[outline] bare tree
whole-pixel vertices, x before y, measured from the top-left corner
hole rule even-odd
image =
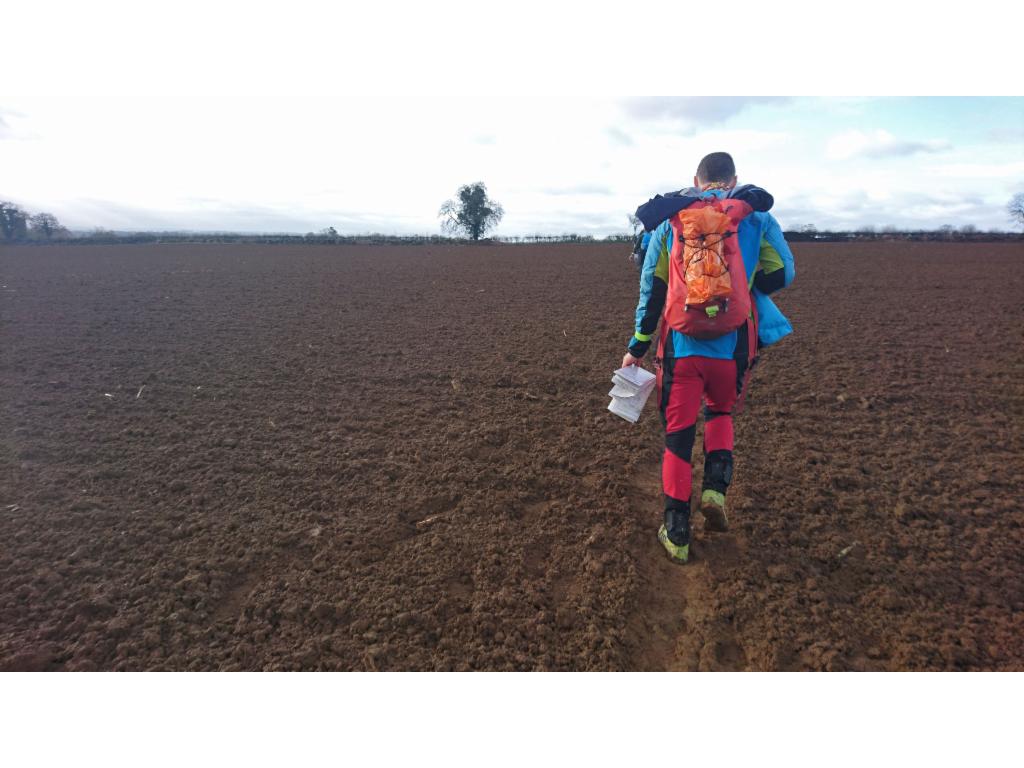
[[[1017,193],[1010,199],[1007,210],[1013,223],[1017,225],[1024,226],[1024,193]]]
[[[482,181],[460,187],[454,198],[444,203],[438,214],[442,220],[442,231],[451,234],[463,232],[473,240],[477,240],[490,229],[497,226],[504,214],[502,206],[488,197],[486,187]]]
[[[68,230],[62,226],[55,216],[49,213],[44,212],[33,215],[29,218],[30,233],[34,236],[48,240],[54,237],[64,237],[69,234]]]
[[[0,201],[0,235],[5,240],[14,240],[26,238],[27,233],[27,226],[28,214],[16,204],[5,201]]]

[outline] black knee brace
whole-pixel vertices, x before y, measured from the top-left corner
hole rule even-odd
[[[733,463],[732,450],[716,450],[705,454],[703,489],[708,490],[713,490],[724,494],[731,482],[733,471]]]
[[[666,496],[666,503],[664,517],[664,522],[670,542],[679,546],[685,545],[690,542],[690,503],[681,501]]]

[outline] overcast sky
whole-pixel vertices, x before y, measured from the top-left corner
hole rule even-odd
[[[554,96],[494,90],[481,98],[452,98],[445,90],[397,89],[346,89],[335,68],[302,52],[317,40],[289,43],[279,55],[264,46],[236,51],[220,46],[227,22],[221,18],[196,45],[173,44],[174,31],[99,40],[69,28],[51,51],[12,38],[3,57],[8,72],[20,63],[34,76],[10,78],[0,84],[0,199],[10,199],[33,211],[48,210],[73,229],[172,229],[303,232],[334,226],[339,232],[437,233],[439,207],[461,184],[481,180],[507,212],[497,234],[578,232],[599,235],[628,230],[627,215],[650,196],[690,184],[698,159],[710,151],[727,150],[735,157],[741,182],[757,183],[775,194],[775,214],[785,227],[936,227],[946,224],[1009,229],[1006,201],[1024,188],[1024,98],[590,97],[567,90]]]

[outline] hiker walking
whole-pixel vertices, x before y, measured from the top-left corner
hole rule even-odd
[[[739,409],[758,350],[792,333],[792,327],[768,296],[791,283],[795,273],[793,256],[774,217],[769,214],[774,198],[764,190],[751,184],[738,187],[735,166],[730,154],[717,152],[702,158],[694,178],[694,187],[651,199],[635,213],[651,236],[642,264],[635,331],[622,362],[623,367],[640,364],[661,321],[657,352],[659,408],[666,431],[662,473],[665,501],[664,522],[657,535],[672,560],[682,563],[688,561],[691,536],[691,460],[698,410],[704,402],[704,473],[700,503],[706,530],[725,531],[728,525],[725,496],[733,475],[733,413]]]

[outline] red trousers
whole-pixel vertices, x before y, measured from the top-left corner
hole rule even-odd
[[[697,417],[702,401],[705,406],[704,454],[719,450],[732,451],[734,438],[732,416],[743,382],[737,378],[737,361],[694,356],[664,360],[659,402],[666,432],[662,469],[663,487],[667,504],[689,502],[692,488],[692,472],[691,461]]]

